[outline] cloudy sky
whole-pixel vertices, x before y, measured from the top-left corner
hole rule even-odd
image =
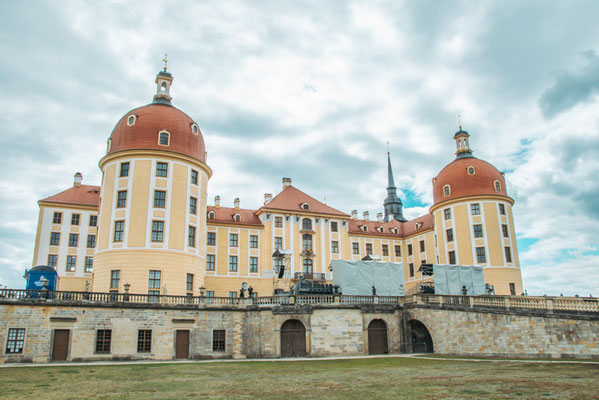
[[[23,270],[31,266],[38,212],[36,201],[72,186],[73,173],[81,170],[86,184],[100,184],[98,164],[115,123],[130,109],[150,102],[155,90],[154,79],[166,52],[175,79],[171,92],[174,104],[200,123],[214,174],[209,184],[209,204],[217,193],[225,206],[240,196],[243,208],[258,208],[265,192],[278,193],[283,175],[292,178],[295,186],[345,212],[369,210],[372,216],[381,211],[386,188],[386,143],[389,139],[395,176],[409,218],[424,214],[432,203],[432,179],[454,156],[453,134],[457,129],[457,113],[461,114],[464,128],[470,132],[474,154],[506,172],[509,193],[516,201],[514,211],[525,287],[530,294],[599,294],[599,10],[597,1],[315,1],[311,2],[159,1],[52,1],[0,2],[0,143],[2,176],[0,182],[0,285],[24,287]]]

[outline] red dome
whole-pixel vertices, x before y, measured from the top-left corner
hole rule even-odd
[[[116,125],[110,137],[111,143],[107,155],[121,151],[140,149],[153,149],[170,151],[189,156],[204,162],[206,157],[204,140],[197,124],[185,113],[170,105],[153,103],[130,111],[122,117]],[[159,134],[162,130],[169,132],[168,145],[159,145]]]
[[[497,170],[494,166],[487,162],[473,157],[464,157],[455,160],[442,169],[433,181],[433,195],[435,204],[439,203],[443,201],[467,196],[480,195],[494,195],[507,196],[505,181],[503,174]],[[450,195],[444,196],[444,186],[449,185]],[[495,181],[499,183],[499,190],[497,190]]]

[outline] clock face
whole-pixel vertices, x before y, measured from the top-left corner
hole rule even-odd
[[[246,284],[248,283],[244,282],[242,284],[242,288],[243,290],[247,290],[248,285]]]

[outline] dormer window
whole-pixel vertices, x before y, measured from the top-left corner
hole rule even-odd
[[[302,204],[301,203],[301,208],[305,210],[309,210],[310,208],[309,204],[306,202]]]
[[[215,219],[215,213],[214,211],[210,211],[208,214],[208,219],[212,220]]]
[[[473,166],[469,166],[467,169],[467,173],[470,175],[474,175],[475,173],[475,168]]]
[[[415,224],[415,228],[416,230],[420,229],[420,226],[421,228],[423,224],[419,222],[418,222],[416,223]]]
[[[200,130],[199,129],[198,125],[195,123],[194,122],[191,126],[192,133],[195,135],[198,135]]]
[[[391,231],[392,233],[397,234],[398,234],[398,229],[396,228],[392,228]]]
[[[129,126],[133,126],[135,124],[136,120],[136,115],[132,114],[133,115],[129,115],[127,119],[127,125]]]
[[[494,182],[494,186],[496,191],[499,192],[501,191],[501,185],[499,181],[495,180]]]
[[[380,225],[377,229],[377,230],[379,233],[383,233],[384,232],[384,228],[381,226]]]
[[[170,142],[170,135],[168,131],[160,131],[159,134],[159,140],[158,144],[161,145],[165,146],[169,146]]]
[[[240,214],[238,213],[236,213],[233,217],[234,221],[239,222],[240,222],[241,218]]]
[[[445,185],[443,188],[443,192],[445,197],[449,196],[451,194],[451,190],[450,185]]]
[[[368,228],[367,225],[362,225],[360,228],[363,230],[361,231],[368,232]]]

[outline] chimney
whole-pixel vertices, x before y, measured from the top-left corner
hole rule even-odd
[[[285,176],[282,180],[283,187],[283,191],[286,187],[291,186],[292,182],[292,179],[290,178],[285,178]]]
[[[265,193],[264,196],[264,205],[269,204],[273,197],[271,193]]]
[[[76,187],[80,187],[81,185],[82,179],[82,175],[80,172],[76,172],[74,176],[74,181],[73,186]]]
[[[367,221],[369,221],[369,213],[368,211],[364,211],[363,214],[363,219]]]
[[[379,222],[383,222],[383,213],[377,213],[377,221]]]
[[[237,210],[241,209],[240,208],[240,200],[239,198],[235,198],[234,201],[234,208]]]
[[[220,196],[215,196],[214,201],[215,208],[219,208],[220,206]]]
[[[351,213],[351,219],[357,219],[358,214],[357,210],[352,210]]]

